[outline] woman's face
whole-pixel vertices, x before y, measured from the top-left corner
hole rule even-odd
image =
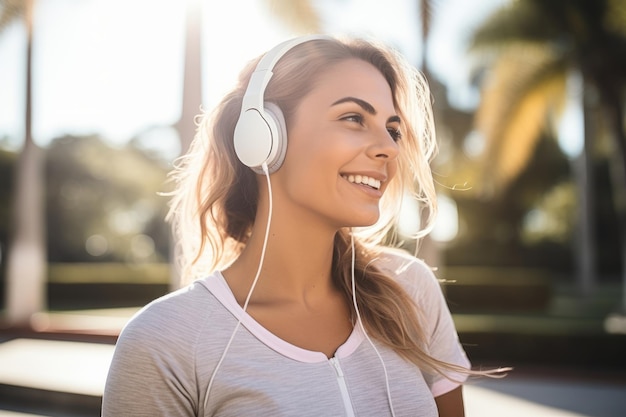
[[[274,175],[283,204],[290,204],[294,215],[300,213],[305,217],[295,217],[308,221],[316,219],[334,228],[366,226],[376,223],[380,215],[379,201],[396,171],[399,133],[401,122],[395,110],[390,86],[380,72],[369,63],[356,59],[348,59],[333,66],[319,76],[312,91],[302,99],[288,128],[288,148],[284,164]]]

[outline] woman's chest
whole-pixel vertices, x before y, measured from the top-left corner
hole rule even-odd
[[[431,393],[420,372],[400,359],[385,358],[387,377],[380,361],[366,341],[358,351],[348,357],[312,363],[298,362],[271,351],[253,349],[235,348],[225,360],[215,378],[204,415],[225,417],[254,415],[263,416],[391,416],[390,397],[395,416],[437,416],[437,411]]]

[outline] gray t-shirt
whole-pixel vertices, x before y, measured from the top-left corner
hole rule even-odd
[[[107,379],[103,400],[102,416],[300,416],[391,416],[384,369],[377,355],[358,325],[330,360],[322,353],[302,349],[275,336],[243,311],[236,301],[221,273],[217,272],[188,286],[152,302],[131,319],[120,335]],[[469,362],[458,340],[453,323],[438,282],[429,268],[416,258],[395,252],[387,253],[376,261],[377,267],[390,272],[416,301],[423,314],[430,355],[444,361],[469,368]],[[390,349],[374,341],[386,368],[395,416],[438,416],[434,398],[457,387],[458,383],[439,376],[428,375],[403,359]],[[239,316],[243,319],[223,362],[216,373],[206,408],[204,402],[210,378],[237,324]],[[464,380],[464,375],[451,375],[456,380]]]

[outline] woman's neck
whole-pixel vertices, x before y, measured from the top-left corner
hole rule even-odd
[[[277,299],[295,301],[303,301],[312,297],[325,296],[334,289],[331,276],[334,242],[334,232],[309,224],[295,224],[280,218],[272,223],[260,275],[254,291],[253,300],[262,300]],[[245,299],[259,267],[265,234],[265,222],[257,222],[248,242],[238,259],[225,271],[224,275],[238,300]]]

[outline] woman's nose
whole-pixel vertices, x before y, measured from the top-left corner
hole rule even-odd
[[[392,160],[397,157],[399,150],[399,146],[398,144],[391,135],[389,131],[385,127],[382,131],[378,131],[372,135],[372,143],[369,148],[368,151],[369,156],[373,158],[380,159]]]

